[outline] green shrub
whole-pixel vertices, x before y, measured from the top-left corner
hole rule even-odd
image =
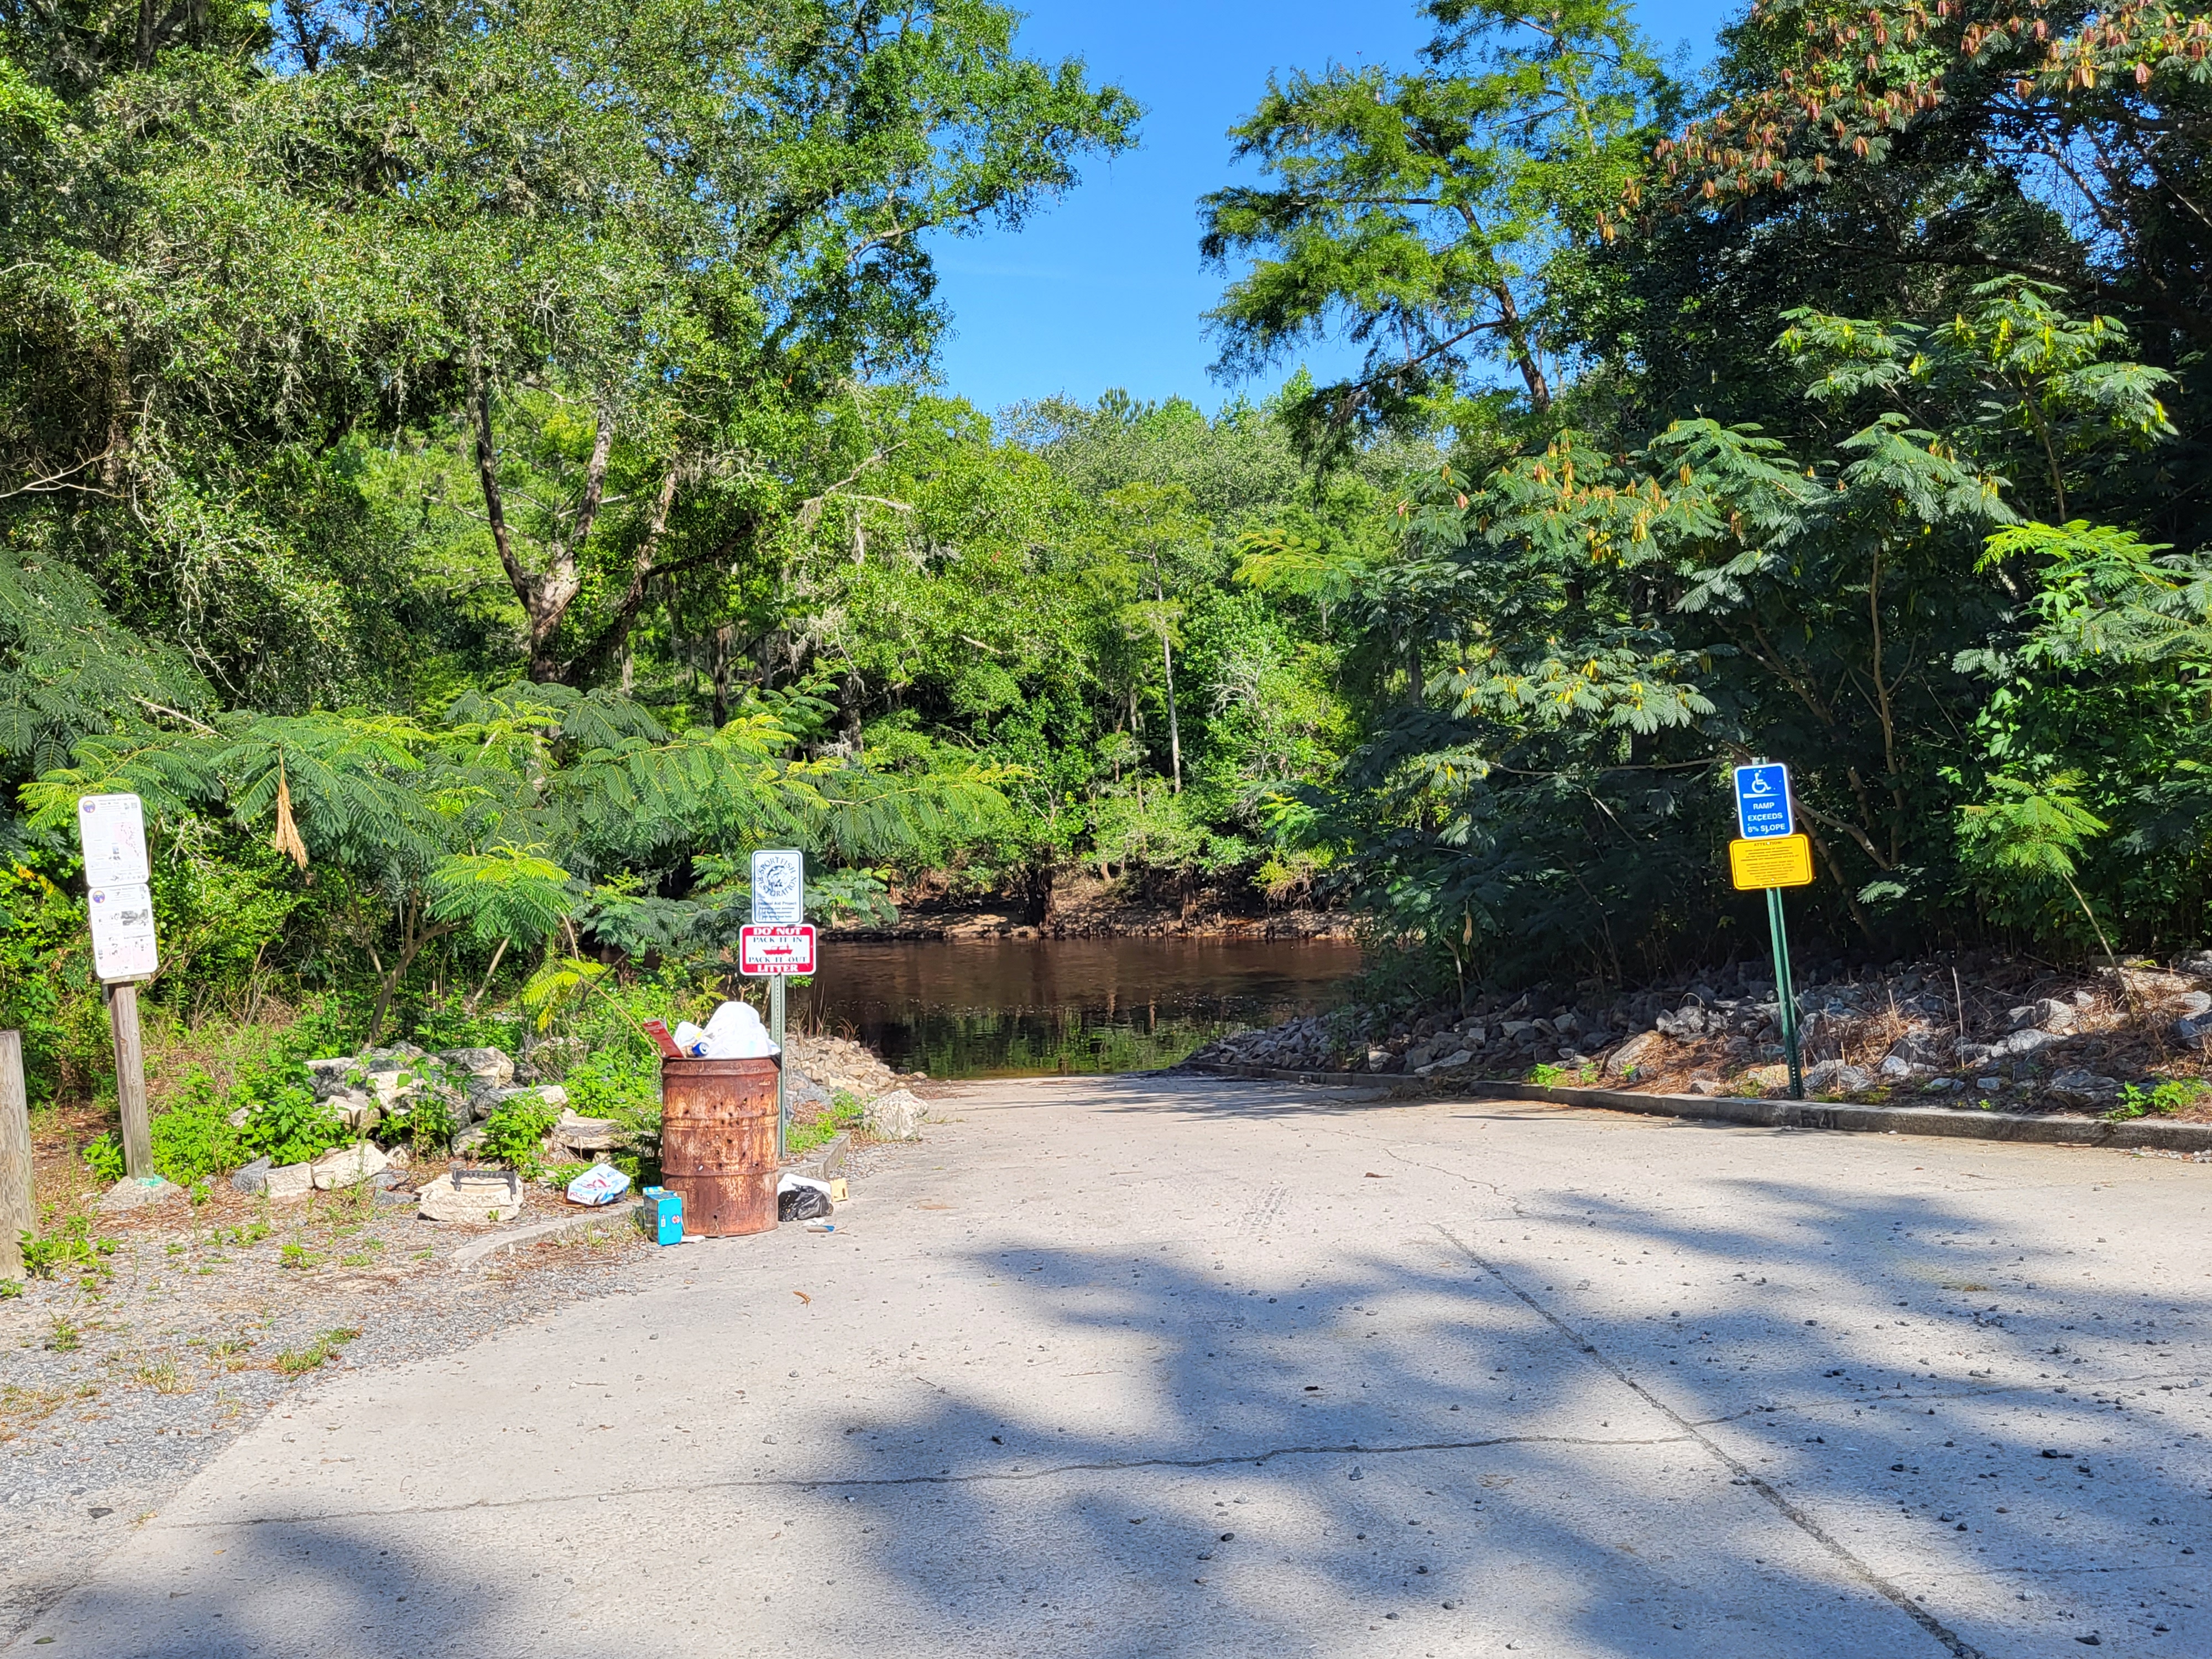
[[[307,1162],[355,1138],[337,1115],[325,1103],[317,1102],[307,1072],[295,1062],[286,1069],[300,1080],[286,1080],[276,1069],[241,1082],[231,1097],[253,1108],[240,1133],[239,1148],[242,1161],[267,1155],[276,1166]]]
[[[387,1115],[376,1127],[374,1139],[386,1148],[405,1144],[418,1156],[434,1156],[445,1152],[460,1125],[455,1112],[444,1098],[431,1094],[417,1096],[406,1111]]]
[[[558,1109],[545,1103],[539,1096],[519,1096],[501,1104],[483,1123],[484,1137],[478,1149],[481,1157],[513,1169],[526,1179],[535,1179],[542,1170],[541,1143],[559,1118]]]
[[[122,1179],[125,1172],[125,1164],[118,1131],[110,1130],[82,1148],[82,1157],[92,1174],[104,1183],[111,1184]]]
[[[802,1154],[830,1142],[841,1133],[857,1126],[865,1115],[866,1103],[858,1097],[845,1090],[835,1091],[830,1105],[807,1123],[793,1124],[786,1145],[792,1154]]]
[[[204,1070],[193,1069],[171,1105],[151,1121],[150,1130],[155,1170],[164,1177],[188,1188],[203,1178],[226,1173],[248,1160],[240,1155],[241,1132],[231,1127],[227,1118],[235,1109]]]

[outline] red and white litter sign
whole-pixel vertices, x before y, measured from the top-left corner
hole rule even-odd
[[[811,924],[793,925],[745,925],[740,930],[740,972],[750,976],[805,975],[816,972],[816,928]]]

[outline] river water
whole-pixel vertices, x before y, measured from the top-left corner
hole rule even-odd
[[[1359,946],[1346,941],[1189,939],[965,939],[905,942],[844,942],[823,937],[819,974],[793,994],[792,1015],[806,1027],[863,1040],[895,1067],[943,1079],[1133,1071],[1172,1065],[1220,1035],[1323,1010],[1338,1002],[1360,965]]]

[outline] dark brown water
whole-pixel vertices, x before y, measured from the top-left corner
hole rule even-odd
[[[1346,942],[1156,939],[952,940],[905,943],[842,942],[824,937],[818,975],[793,994],[793,1014],[811,1028],[858,1036],[896,1067],[945,1078],[1121,1072],[1173,1065],[1220,1035],[1326,1009],[1342,999],[1346,981],[1360,968],[1359,947]]]

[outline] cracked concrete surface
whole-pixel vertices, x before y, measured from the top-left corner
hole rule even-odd
[[[1577,1656],[2175,1654],[2212,1653],[2211,1168],[2098,1152],[1692,1125],[1516,1103],[1382,1101],[1326,1089],[1145,1079],[988,1085],[952,1103],[922,1155],[868,1182],[829,1236],[797,1230],[662,1252],[636,1297],[591,1304],[413,1369],[336,1378],[247,1434],[19,1641],[81,1656],[586,1656],[638,1645],[664,1655]]]

